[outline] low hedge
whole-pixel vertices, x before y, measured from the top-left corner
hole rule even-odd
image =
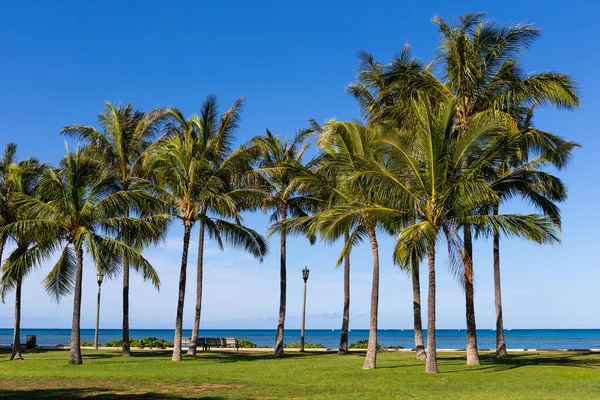
[[[324,349],[326,348],[323,344],[319,343],[306,343],[305,341],[304,348],[315,349]],[[288,348],[300,348],[300,343],[298,342],[294,342],[292,343],[287,344],[283,347]]]

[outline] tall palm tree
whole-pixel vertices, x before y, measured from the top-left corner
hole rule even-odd
[[[443,70],[445,80],[444,84],[456,97],[458,134],[463,135],[477,113],[487,110],[501,110],[509,112],[517,105],[548,104],[566,108],[578,107],[579,101],[573,79],[565,75],[553,72],[545,72],[528,75],[523,74],[518,58],[519,54],[533,43],[540,35],[540,30],[529,24],[519,24],[503,26],[485,19],[483,13],[461,15],[459,24],[451,25],[438,16],[432,20],[438,27],[441,35],[438,60]],[[464,283],[466,303],[467,338],[467,365],[479,365],[477,346],[474,304],[472,237],[470,225],[464,225],[463,230],[464,251],[462,257],[464,265]]]
[[[246,197],[258,195],[256,190],[244,184],[243,178],[251,169],[250,159],[245,152],[238,150],[232,153],[231,145],[238,127],[243,102],[242,98],[237,99],[232,107],[219,116],[217,98],[211,95],[202,104],[200,114],[186,120],[178,110],[174,112],[179,124],[177,132],[184,140],[192,142],[196,156],[204,169],[199,177],[199,190],[196,196],[196,201],[199,205],[198,210],[199,235],[197,261],[197,284],[194,325],[188,355],[196,355],[197,348],[196,344],[200,325],[203,284],[203,264],[205,236],[205,230],[208,230],[209,236],[215,239],[222,250],[224,242],[236,247],[245,249],[261,261],[268,249],[265,239],[255,231],[243,225],[240,213],[245,207]]]
[[[54,245],[52,240],[54,232],[47,230],[38,231],[34,230],[26,230],[17,235],[8,230],[6,235],[16,243],[16,247],[7,258],[2,267],[2,275],[0,279],[0,300],[4,303],[7,292],[15,290],[14,330],[11,360],[22,360],[20,341],[22,283],[25,276],[29,274],[33,268],[38,266],[51,255]],[[9,195],[6,199],[8,207],[7,211],[8,223],[27,220],[27,209],[16,207],[13,199],[16,194],[31,196],[38,196],[37,189],[37,183],[40,173],[45,166],[41,166],[36,159],[30,159],[10,165],[5,174],[5,183],[10,186]]]
[[[375,61],[366,53],[362,56],[358,83],[350,86],[349,90],[359,101],[362,111],[375,123],[392,122],[398,126],[411,117],[407,103],[419,96],[427,95],[432,102],[443,102],[456,96],[458,130],[456,134],[461,136],[476,114],[488,110],[499,110],[511,113],[519,107],[537,104],[549,104],[562,108],[576,107],[579,103],[574,82],[569,76],[553,72],[524,75],[518,57],[540,34],[539,29],[527,24],[519,24],[504,26],[485,19],[484,13],[461,15],[460,23],[453,25],[436,16],[433,21],[439,28],[441,38],[436,64],[440,66],[442,80],[436,78],[434,64],[423,65],[411,57],[407,47],[388,66]],[[467,330],[467,365],[479,365],[477,348],[473,288],[472,235],[468,224],[463,230],[464,251],[461,256],[464,266],[463,282],[465,291]]]
[[[41,199],[24,195],[18,195],[15,200],[18,207],[22,207],[27,210],[28,219],[7,224],[6,228],[11,234],[21,237],[32,231],[45,231],[57,233],[53,238],[56,249],[61,249],[61,254],[56,264],[44,281],[45,289],[58,300],[73,290],[74,300],[70,355],[69,364],[82,364],[80,345],[80,315],[81,307],[83,262],[84,250],[89,253],[97,267],[109,276],[115,274],[124,256],[144,272],[144,277],[158,287],[160,282],[154,270],[136,249],[108,235],[126,227],[138,231],[142,235],[159,235],[163,228],[157,219],[140,219],[126,218],[119,216],[120,211],[127,206],[133,207],[148,201],[150,196],[144,191],[115,191],[113,174],[103,170],[101,164],[78,149],[74,152],[69,152],[62,161],[60,169],[46,169],[39,179],[39,192],[43,194]]]
[[[500,203],[491,204],[491,212],[496,216],[499,212],[499,206],[505,201],[519,196],[548,216],[560,229],[561,221],[560,211],[555,203],[566,200],[566,188],[561,180],[547,172],[543,171],[546,166],[550,165],[558,169],[565,167],[573,148],[578,145],[545,131],[535,128],[532,121],[534,107],[531,107],[522,118],[518,118],[519,122],[519,131],[512,147],[503,148],[502,152],[490,172],[490,186],[497,194]],[[501,358],[507,356],[503,320],[501,293],[500,264],[500,233],[499,229],[493,229],[493,255],[494,289],[496,320],[496,357]]]
[[[319,158],[318,162],[321,173],[327,176],[335,176],[338,182],[327,185],[317,179],[310,180],[297,178],[297,182],[304,186],[313,197],[322,198],[339,198],[334,202],[330,201],[329,209],[320,211],[309,217],[298,217],[288,221],[283,221],[278,224],[279,231],[286,229],[292,232],[305,232],[310,235],[319,233],[322,239],[332,242],[343,236],[345,240],[344,247],[338,261],[339,265],[349,254],[351,249],[366,238],[370,241],[373,258],[373,274],[370,311],[370,329],[367,353],[363,366],[364,370],[376,368],[378,314],[379,294],[379,247],[377,237],[377,230],[386,224],[372,217],[370,212],[371,208],[370,202],[374,194],[369,188],[353,184],[352,179],[354,174],[375,161],[379,157],[374,145],[375,134],[360,123],[341,122],[333,120],[327,122],[317,138],[317,144],[323,153]]]
[[[403,134],[411,134],[410,130],[403,129],[404,125],[414,119],[412,101],[422,93],[428,93],[431,98],[438,100],[452,97],[451,92],[432,74],[432,65],[425,65],[412,56],[409,45],[405,45],[400,55],[396,57],[387,65],[374,60],[372,55],[364,51],[359,54],[359,63],[358,82],[349,85],[348,90],[356,99],[360,105],[361,111],[368,121],[368,126],[385,126]],[[425,360],[426,356],[424,346],[421,311],[420,268],[419,262],[415,259],[412,264],[407,270],[411,277],[413,292],[413,327],[416,359]],[[410,180],[405,183],[410,187]]]
[[[264,196],[261,202],[261,210],[266,214],[269,210],[273,211],[270,217],[270,222],[283,221],[290,217],[301,217],[307,215],[305,211],[308,202],[307,198],[298,192],[298,186],[294,182],[294,176],[293,171],[301,165],[302,157],[309,145],[305,142],[313,132],[308,129],[302,129],[298,131],[292,140],[283,140],[278,136],[274,135],[267,129],[266,134],[253,138],[248,145],[257,158],[257,165],[256,172],[261,183],[264,188]],[[287,289],[286,272],[286,255],[287,233],[284,228],[280,233],[280,298],[275,350],[275,357],[282,357],[284,353],[284,329],[286,310],[286,293]]]
[[[445,236],[450,260],[456,271],[460,273],[461,269],[456,263],[456,255],[463,251],[458,235],[460,226],[469,223],[485,231],[496,228],[507,234],[517,235],[540,242],[556,240],[554,225],[546,218],[534,215],[472,215],[471,211],[482,205],[495,201],[497,197],[486,181],[484,173],[505,141],[497,138],[507,130],[506,121],[498,121],[488,115],[479,115],[461,138],[455,135],[456,104],[452,101],[443,103],[438,107],[425,100],[418,100],[413,103],[414,115],[418,117],[410,127],[413,131],[412,137],[392,131],[385,131],[377,140],[386,150],[385,163],[379,163],[369,170],[359,171],[358,184],[385,195],[375,197],[378,207],[373,206],[370,212],[375,218],[384,220],[405,215],[414,218],[415,223],[401,230],[396,238],[395,261],[409,268],[416,257],[419,261],[427,255],[429,272],[427,346],[426,373],[437,373],[436,342],[436,243],[441,235]],[[478,153],[479,157],[468,157],[469,168],[463,168],[464,154]],[[412,185],[398,178],[410,171]]]
[[[10,185],[7,181],[9,173],[10,167],[14,164],[17,147],[15,143],[11,142],[6,145],[1,158],[0,159],[0,226],[5,226],[10,218],[10,214],[9,199],[11,195],[11,190]],[[6,241],[6,236],[0,236],[0,263],[3,256],[4,248]]]
[[[148,186],[146,181],[142,178],[141,161],[153,142],[165,121],[171,117],[171,110],[160,108],[144,113],[133,109],[131,103],[124,107],[106,102],[106,108],[98,117],[98,121],[101,131],[92,126],[70,125],[62,129],[62,134],[82,140],[87,144],[89,154],[98,159],[105,169],[112,171],[116,177],[117,189],[123,191],[136,190]],[[122,270],[123,285],[122,292],[123,299],[122,304],[123,309],[122,320],[122,356],[130,356],[129,311],[130,281],[130,263],[128,258],[124,255]],[[121,231],[118,236],[127,244],[136,246],[140,251],[146,245],[152,242],[157,238],[142,238],[139,232],[131,232]],[[143,208],[142,213],[156,212],[157,205],[150,203]],[[119,212],[126,218],[130,216],[132,209],[126,208]]]
[[[306,167],[300,165],[296,167],[289,167],[294,177],[293,182],[298,186],[298,191],[304,195],[306,200],[312,200],[311,204],[307,201],[307,207],[313,213],[326,211],[335,206],[351,200],[351,196],[343,191],[342,177],[324,161],[324,156],[320,155],[309,162]],[[344,231],[344,246],[336,264],[337,269],[343,262],[344,267],[343,278],[343,305],[342,324],[338,351],[340,355],[348,353],[349,318],[350,304],[350,251],[353,245],[350,241],[350,233],[357,228]],[[270,227],[270,233],[279,232],[287,224],[294,226],[293,230],[287,233],[303,232],[312,243],[319,230],[319,214],[314,214],[310,216],[287,219]],[[318,132],[323,133],[327,129],[312,121],[311,125]],[[352,237],[357,238],[356,234]]]
[[[267,250],[263,239],[254,231],[241,225],[241,220],[236,204],[237,191],[232,186],[231,180],[243,167],[248,165],[245,149],[237,149],[218,161],[218,165],[213,168],[215,160],[211,149],[220,142],[198,140],[196,129],[200,123],[197,117],[192,117],[192,121],[188,121],[178,125],[175,129],[175,135],[165,140],[153,149],[144,162],[148,172],[152,171],[155,180],[164,190],[162,196],[168,204],[168,213],[171,218],[179,219],[184,226],[183,247],[179,283],[174,342],[173,361],[181,361],[181,343],[187,272],[188,253],[191,231],[196,222],[203,221],[210,234],[222,245],[221,239],[233,246],[242,248],[260,258]],[[236,224],[222,219],[208,217],[206,213],[213,210],[226,217],[236,219]]]

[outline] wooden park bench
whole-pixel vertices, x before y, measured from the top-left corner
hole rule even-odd
[[[202,348],[203,351],[210,351],[211,347],[224,348],[233,348],[238,351],[237,340],[234,338],[198,338],[196,342],[197,348]],[[191,338],[185,337],[187,338],[182,338],[182,346],[189,346],[191,343]]]

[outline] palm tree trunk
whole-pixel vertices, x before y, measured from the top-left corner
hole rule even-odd
[[[122,338],[122,356],[130,356],[130,349],[129,316],[129,291],[130,269],[128,257],[124,255],[123,264],[123,303]],[[129,209],[126,209],[124,215],[127,219],[129,216]],[[129,241],[126,241],[126,244],[129,245]]]
[[[196,343],[197,341],[199,329],[201,313],[202,293],[203,279],[203,254],[205,235],[205,221],[200,219],[199,226],[199,235],[197,261],[197,286],[196,297],[195,316],[194,323],[190,345],[187,354],[192,356],[196,356],[197,348]],[[203,216],[206,211],[204,209]]]
[[[507,356],[503,324],[502,304],[501,295],[500,263],[500,234],[498,230],[494,228],[493,239],[493,257],[494,279],[494,293],[495,301],[496,323],[496,358],[502,358]],[[493,214],[497,216],[499,212],[498,205],[494,205]]]
[[[189,245],[191,228],[192,224],[187,220],[184,224],[183,250],[182,254],[180,275],[179,282],[179,289],[176,316],[176,321],[174,341],[174,348],[172,357],[172,361],[181,361],[182,330],[183,320],[183,315],[185,295],[187,265]]]
[[[71,342],[69,364],[82,364],[82,359],[80,345],[80,321],[81,311],[82,289],[83,252],[81,247],[75,249],[77,261],[77,267],[75,279],[74,298],[74,302],[72,326]]]
[[[1,240],[0,241],[0,265],[2,265],[2,262],[3,252],[5,244],[5,240],[3,239]]]
[[[283,357],[284,353],[284,328],[286,309],[286,234],[285,230],[282,230],[280,236],[280,302],[278,322],[276,338],[275,355],[277,357]],[[287,206],[283,204],[280,208],[280,216],[282,221],[287,218]]]
[[[376,368],[377,340],[378,312],[379,286],[379,259],[378,246],[375,229],[373,226],[367,228],[371,244],[373,255],[373,269],[370,314],[370,327],[367,351],[366,357],[363,365],[363,369],[372,369]]]
[[[343,314],[343,319],[342,323],[340,343],[338,351],[338,354],[348,354],[348,343],[349,321],[350,295],[350,254],[346,254],[344,258],[344,291]],[[347,244],[349,240],[349,232],[346,231],[344,234],[344,244]]]
[[[466,304],[467,345],[467,365],[480,365],[477,342],[475,315],[474,304],[474,290],[473,267],[473,253],[471,228],[469,224],[465,224],[464,229],[464,252],[463,256],[464,274],[464,285]]]
[[[16,282],[15,299],[14,327],[13,343],[12,352],[10,360],[24,360],[21,353],[20,336],[21,306],[22,282],[22,277],[18,277]]]
[[[428,310],[427,343],[426,372],[429,373],[437,373],[436,340],[436,289],[435,266],[435,241],[429,245],[428,256],[428,270],[429,274],[428,291]]]
[[[421,306],[420,285],[420,280],[419,261],[415,259],[413,261],[411,278],[412,276],[413,296],[413,304],[414,326],[414,334],[416,357],[419,360],[426,360],[426,354],[424,344],[422,326]]]

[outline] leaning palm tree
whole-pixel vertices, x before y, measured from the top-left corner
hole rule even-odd
[[[497,197],[485,179],[485,172],[505,141],[499,139],[508,130],[509,118],[498,120],[495,114],[483,114],[478,116],[461,138],[455,135],[456,103],[452,101],[443,103],[438,107],[425,100],[414,101],[414,115],[418,117],[409,128],[413,131],[412,137],[392,131],[385,131],[377,140],[387,152],[384,163],[378,163],[373,169],[360,171],[357,183],[385,195],[374,198],[377,207],[373,206],[370,212],[376,219],[387,220],[407,214],[415,219],[415,223],[401,230],[397,236],[394,253],[395,261],[408,268],[413,264],[415,258],[419,261],[427,255],[429,276],[428,299],[426,373],[437,373],[436,342],[436,244],[442,234],[446,239],[450,260],[456,274],[461,274],[461,267],[456,261],[456,255],[464,251],[459,237],[460,227],[467,223],[486,231],[496,228],[507,234],[517,235],[540,242],[556,240],[553,222],[543,216],[529,215],[473,215],[471,211],[482,205],[495,201]],[[468,157],[470,168],[464,168],[463,161],[464,154],[478,153],[480,157]],[[405,175],[407,170],[411,176],[411,185],[407,185],[405,180],[396,179],[398,175]]]
[[[134,219],[117,216],[125,206],[135,206],[149,201],[149,195],[144,191],[115,191],[114,176],[102,169],[101,165],[78,148],[75,152],[69,152],[62,161],[60,169],[46,169],[39,179],[39,191],[42,195],[41,199],[24,195],[18,197],[15,204],[27,210],[29,219],[8,224],[5,229],[15,235],[20,236],[32,231],[43,231],[56,232],[53,241],[57,249],[61,249],[61,254],[56,264],[44,281],[45,288],[58,301],[73,290],[74,294],[73,316],[69,364],[81,364],[82,360],[80,347],[80,317],[82,293],[82,279],[84,250],[89,253],[97,267],[110,276],[115,274],[124,256],[144,272],[144,278],[150,280],[157,288],[161,282],[151,266],[136,249],[108,235],[116,232],[125,227],[145,234],[158,236],[164,228],[161,218]]]
[[[307,216],[306,211],[308,200],[303,194],[298,192],[294,179],[293,171],[301,165],[302,157],[308,146],[305,142],[313,132],[308,129],[299,130],[292,140],[283,140],[278,136],[274,135],[267,129],[265,135],[254,137],[247,146],[257,157],[256,175],[264,190],[264,195],[260,205],[264,214],[271,210],[270,222],[283,221],[290,217],[296,217]],[[287,289],[286,272],[286,255],[287,233],[284,228],[280,233],[280,295],[279,310],[275,349],[275,356],[281,358],[284,354],[284,329],[286,309],[286,293]]]
[[[244,185],[243,177],[252,169],[249,156],[240,150],[232,152],[231,144],[239,123],[243,100],[239,98],[232,107],[219,116],[217,98],[210,95],[202,105],[200,115],[192,117],[186,120],[178,110],[173,110],[179,125],[176,131],[183,140],[192,143],[196,157],[204,169],[200,175],[198,185],[199,189],[195,200],[199,205],[198,210],[199,237],[197,259],[197,286],[194,322],[188,355],[196,356],[198,334],[200,325],[203,285],[203,266],[205,231],[208,230],[209,237],[214,238],[222,250],[224,242],[234,247],[244,249],[260,260],[267,254],[267,245],[265,239],[255,231],[243,225],[240,213],[244,208],[245,198],[255,196],[259,193],[250,186]]]
[[[52,232],[47,230],[40,231],[26,230],[18,234],[12,233],[9,229],[6,233],[7,239],[12,239],[16,246],[2,266],[2,275],[0,279],[0,299],[3,303],[7,293],[14,290],[15,294],[14,333],[11,360],[22,360],[20,340],[21,305],[22,283],[24,278],[45,259],[50,255],[53,247],[52,238]],[[8,186],[7,207],[5,215],[8,223],[27,220],[27,210],[16,207],[14,200],[15,195],[37,196],[37,183],[40,171],[44,168],[34,158],[17,163],[11,164],[6,170],[4,183]]]
[[[122,191],[137,190],[148,185],[146,181],[142,179],[141,162],[163,124],[172,114],[170,109],[159,108],[144,113],[133,109],[131,103],[124,107],[113,105],[106,101],[106,108],[98,117],[98,121],[101,128],[101,132],[92,126],[74,125],[66,126],[60,133],[83,140],[88,146],[88,152],[98,160],[104,168],[112,172],[116,177],[117,188]],[[122,292],[123,299],[122,304],[123,309],[122,320],[122,356],[130,356],[129,312],[130,278],[130,263],[128,258],[124,255],[122,270],[123,285]],[[135,246],[140,250],[155,238],[142,238],[139,232],[131,232],[121,231],[118,236],[128,245]],[[150,213],[156,211],[157,204],[150,203],[145,205],[142,213]],[[120,214],[127,218],[133,211],[129,208],[121,209]]]

